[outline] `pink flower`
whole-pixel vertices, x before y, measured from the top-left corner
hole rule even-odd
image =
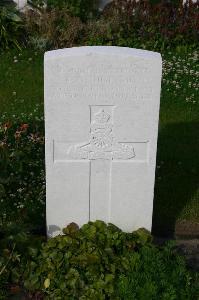
[[[25,131],[26,131],[29,126],[29,125],[25,123],[20,126],[20,131],[24,132]]]

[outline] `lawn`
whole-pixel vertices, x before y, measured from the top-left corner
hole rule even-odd
[[[3,118],[11,120],[15,119],[18,117],[22,120],[27,121],[28,118],[33,119],[43,118],[43,55],[33,51],[24,50],[21,52],[17,52],[13,50],[5,53],[0,56],[0,101],[1,105],[0,108],[0,112]]]
[[[199,73],[198,54],[195,50],[187,53],[179,53],[169,52],[164,55],[160,118],[156,177],[153,222],[153,234],[161,236],[171,236],[174,231],[176,221],[184,219],[199,222],[199,183],[198,179],[199,169],[199,110],[198,83]],[[43,53],[27,50],[21,52],[11,51],[0,55],[0,112],[2,125],[8,122],[21,124],[28,123],[30,129],[34,124],[34,129],[43,132]],[[18,213],[21,217],[21,210],[29,205],[32,212],[28,216],[37,216],[37,222],[45,223],[44,164],[44,157],[43,144],[38,144],[36,148],[37,154],[28,156],[30,161],[23,164],[33,163],[37,177],[29,174],[30,170],[26,168],[26,175],[20,170],[14,187],[9,187],[5,198],[0,203],[0,207],[7,219],[15,204],[16,210],[13,217],[15,219]],[[28,203],[32,198],[32,206]],[[30,192],[34,194],[27,197]],[[36,164],[37,158],[40,163]],[[37,213],[33,214],[35,208]],[[7,204],[4,204],[6,198]],[[39,209],[40,213],[38,218]]]

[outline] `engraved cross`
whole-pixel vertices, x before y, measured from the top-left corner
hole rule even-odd
[[[83,160],[89,162],[89,220],[101,219],[109,223],[111,215],[111,192],[112,170],[112,163],[115,161],[132,161],[136,159],[139,162],[146,161],[147,151],[147,142],[123,142],[117,141],[114,135],[113,117],[114,107],[113,105],[94,105],[90,107],[90,139],[88,143],[78,144],[80,143],[75,144],[60,142],[62,143],[54,143],[54,161],[71,161],[76,160],[80,161]]]

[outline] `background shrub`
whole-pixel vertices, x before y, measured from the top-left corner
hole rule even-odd
[[[45,206],[45,185],[44,162],[44,151],[43,122],[35,124],[4,122],[6,123],[0,124],[0,194],[1,207],[0,224],[3,226],[14,220],[20,221],[25,224],[31,220],[31,227],[39,227],[44,226],[45,222],[43,213]]]
[[[2,1],[0,4],[0,49],[7,49],[10,47],[15,47],[19,49],[21,48],[21,43],[25,41],[24,40],[23,23],[18,11],[17,11],[13,2],[11,1]]]
[[[147,1],[143,0],[137,1],[120,1],[116,0],[104,11],[103,16],[105,22],[111,22],[116,19],[117,27],[110,26],[109,36],[112,36],[112,43],[116,43],[122,46],[137,47],[139,44],[139,47],[152,49],[163,50],[181,44],[193,44],[198,42],[199,34],[199,26],[198,13],[199,3],[192,3],[191,1],[185,5],[181,3],[177,6],[171,2],[162,2],[154,5]]]
[[[47,49],[53,49],[83,45],[113,45],[146,49],[150,50],[161,51],[178,47],[188,47],[197,48],[199,37],[199,21],[198,16],[199,2],[193,4],[191,0],[184,5],[180,3],[167,2],[153,3],[149,0],[114,1],[107,6],[104,11],[100,13],[96,8],[96,2],[93,0],[48,0],[46,6],[44,0],[29,0],[36,9],[27,11],[21,15],[13,8],[7,8],[4,6],[0,6],[0,49],[6,49],[13,46],[19,48],[28,42],[28,46],[44,51]]]
[[[45,9],[40,10],[40,12],[34,11],[29,11],[25,16],[24,22],[29,35],[30,44],[40,48],[45,47],[48,49],[52,49],[68,47],[79,45],[110,45],[125,46],[160,51],[177,47],[187,47],[187,45],[196,48],[198,44],[199,36],[199,28],[198,9],[199,3],[194,3],[190,2],[185,5],[179,4],[178,5],[166,2],[162,2],[157,4],[153,4],[148,1],[142,0],[138,1],[115,1],[107,6],[101,14],[98,13],[94,18],[90,18],[79,8],[87,6],[81,2],[77,2],[73,9],[73,1],[63,1],[59,3],[55,1]],[[67,2],[66,6],[63,4]]]
[[[40,8],[42,7],[46,7],[49,9],[66,9],[69,11],[72,16],[80,17],[81,20],[85,21],[90,18],[93,18],[97,13],[98,12],[97,8],[97,4],[98,0],[29,0],[29,3],[34,7]]]
[[[38,48],[54,49],[68,47],[79,44],[81,40],[83,25],[81,21],[78,17],[72,17],[70,14],[68,9],[64,8],[65,9],[59,9],[43,10],[41,14],[36,11],[30,11],[26,13],[25,19],[25,23],[26,29],[29,35],[29,43],[34,46]]]
[[[95,0],[47,0],[47,5],[48,7],[57,8],[65,8],[69,9],[70,13],[74,16],[80,17],[81,20],[85,21],[90,18],[91,18],[97,14],[97,1]]]

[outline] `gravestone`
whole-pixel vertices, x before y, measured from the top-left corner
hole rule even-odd
[[[161,76],[161,57],[158,53],[142,50],[118,47],[79,47],[60,50],[50,51],[45,54],[45,122],[46,164],[46,200],[48,237],[59,234],[62,228],[73,221],[81,226],[89,221],[102,220],[113,223],[125,231],[131,231],[143,227],[151,231],[157,141]]]

